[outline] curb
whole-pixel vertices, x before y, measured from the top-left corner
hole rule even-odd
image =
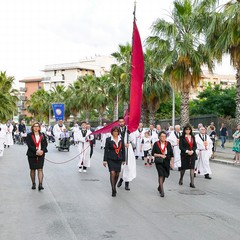
[[[212,162],[223,164],[232,166],[236,167],[240,167],[240,164],[234,164],[234,163],[227,160],[215,158],[214,159],[210,159],[211,163]]]

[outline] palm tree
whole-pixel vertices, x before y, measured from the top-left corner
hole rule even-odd
[[[189,122],[189,95],[192,87],[194,87],[199,83],[202,72],[201,68],[205,63],[211,72],[213,65],[210,52],[206,50],[206,47],[201,38],[201,32],[199,29],[199,16],[197,10],[199,7],[197,1],[185,0],[175,0],[173,3],[174,7],[170,15],[171,20],[169,21],[163,19],[159,19],[153,24],[152,29],[153,36],[150,36],[147,40],[148,45],[150,46],[154,53],[155,60],[161,65],[165,67],[163,73],[164,79],[169,79],[173,88],[181,92],[181,124],[182,126]]]
[[[16,113],[17,111],[17,106],[18,99],[17,95],[18,91],[16,89],[12,89],[12,86],[14,81],[14,77],[8,76],[7,77],[6,72],[0,72],[0,121],[5,121],[13,116],[14,112]]]
[[[47,122],[49,118],[49,112],[50,94],[43,89],[40,89],[32,94],[30,99],[27,102],[27,108],[28,112],[32,114],[35,120],[42,122]]]
[[[145,74],[144,78],[143,101],[144,111],[142,115],[144,117],[144,121],[142,122],[147,122],[146,118],[147,114],[146,110],[148,110],[150,114],[149,121],[149,123],[154,123],[155,121],[155,112],[159,109],[161,102],[162,102],[166,101],[169,97],[171,93],[171,87],[169,81],[165,80],[166,81],[163,80],[162,71],[160,70],[160,66],[155,62],[153,57],[151,57],[155,54],[150,50],[146,49],[144,58]]]
[[[240,16],[240,0],[232,0],[219,7],[214,11],[210,14],[208,28],[205,28],[206,32],[206,40],[210,50],[213,52],[215,58],[220,62],[224,54],[229,54],[230,56],[231,65],[236,69],[236,120],[237,124],[240,124]],[[218,1],[211,0],[212,7],[214,7]]]

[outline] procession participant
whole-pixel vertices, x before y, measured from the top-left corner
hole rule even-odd
[[[9,147],[8,148],[13,145],[13,139],[12,134],[13,130],[13,126],[10,122],[10,120],[7,120],[7,121],[3,128],[6,133],[6,136],[5,145]]]
[[[90,141],[93,140],[94,136],[90,134],[93,133],[89,130],[87,130],[87,124],[84,120],[81,124],[81,128],[80,132],[79,141],[78,145],[77,145],[79,153],[79,161],[78,165],[79,169],[79,172],[87,172],[87,168],[90,167]]]
[[[25,121],[23,120],[22,119],[18,127],[19,135],[21,143],[20,141],[20,143],[23,144],[27,141],[26,140],[27,135]]]
[[[4,147],[6,139],[6,133],[3,129],[3,126],[0,122],[0,157],[2,157],[4,152]]]
[[[212,154],[211,158],[213,159],[214,158],[214,154],[216,150],[216,148],[215,147],[217,134],[216,133],[215,128],[212,124],[210,127],[210,129],[209,136],[212,141],[213,144],[211,145],[213,145],[212,150]]]
[[[103,165],[105,167],[108,165],[109,170],[110,174],[110,181],[112,189],[112,197],[115,197],[117,192],[116,190],[116,186],[119,176],[120,171],[121,173],[121,165],[126,163],[125,162],[125,149],[124,142],[120,135],[120,130],[118,126],[114,126],[111,130],[111,137],[106,138],[106,143],[104,148],[104,152]]]
[[[59,142],[61,132],[65,131],[63,130],[66,129],[65,125],[63,124],[63,120],[59,120],[57,124],[54,125],[53,130],[53,134],[55,138],[55,143],[56,147],[59,147],[60,141]]]
[[[162,129],[160,124],[157,124],[156,127],[156,132],[158,136],[159,134],[162,130]]]
[[[93,140],[90,140],[90,159],[92,157],[93,151],[93,147],[95,147],[96,141],[95,135],[93,135]],[[91,128],[91,125],[89,124],[87,124],[87,130],[91,130],[89,131],[93,132]]]
[[[73,135],[74,143],[75,145],[78,144],[80,137],[80,129],[78,124],[76,123],[75,122],[73,129],[72,127]]]
[[[192,132],[192,127],[188,124],[184,127],[182,135],[180,136],[179,143],[179,147],[181,151],[181,167],[180,176],[179,185],[183,185],[183,179],[185,172],[185,170],[190,169],[190,186],[191,188],[195,188],[194,181],[194,176],[195,160],[197,159],[196,150],[197,148],[195,138]]]
[[[133,180],[136,176],[136,159],[134,153],[133,148],[131,143],[134,142],[134,133],[130,134],[128,134],[126,124],[125,126],[125,121],[123,117],[119,117],[118,119],[118,123],[119,125],[121,138],[123,139],[125,147],[125,154],[126,164],[123,166],[122,167],[120,175],[120,179],[117,185],[117,187],[121,187],[121,186],[124,180],[125,182],[125,190],[130,191],[129,182]]]
[[[154,129],[154,124],[150,124],[149,128],[149,132],[151,137],[152,144],[154,144],[157,140],[158,142],[158,135],[155,128]]]
[[[181,135],[180,129],[180,125],[175,125],[175,131],[172,131],[167,139],[171,144],[173,148],[174,160],[174,168],[177,168],[179,172],[181,168],[181,161],[179,145],[179,139]]]
[[[147,166],[147,164],[152,165],[152,153],[151,155],[152,148],[152,144],[150,136],[148,131],[147,130],[144,134],[144,136],[142,140],[141,148],[141,151],[145,152],[144,153],[144,165]]]
[[[44,135],[45,134],[46,137],[47,130],[46,126],[43,122],[41,125],[41,131]]]
[[[240,124],[239,126],[238,124],[237,129],[233,135],[233,140],[234,138],[232,150],[235,152],[235,159],[234,163],[237,164],[239,164],[240,162],[239,156],[240,154]]]
[[[159,141],[156,141],[153,146],[152,151],[152,156],[154,156],[155,160],[155,164],[158,174],[158,180],[159,184],[158,189],[159,192],[161,197],[164,197],[164,190],[163,186],[166,176],[168,179],[168,177],[170,173],[170,167],[173,167],[173,153],[171,144],[167,140],[166,142],[167,135],[165,131],[161,131],[158,136],[159,136]]]
[[[101,136],[101,149],[103,149],[105,147],[106,139],[107,138],[109,137],[109,133],[102,133]],[[105,123],[103,123],[103,128],[106,127],[107,124]]]
[[[198,158],[198,162],[196,167],[198,172],[200,175],[204,175],[206,179],[210,179],[212,178],[208,175],[212,173],[209,163],[209,159],[211,158],[212,152],[212,146],[213,146],[212,142],[210,138],[206,133],[206,129],[203,127],[202,127],[198,130],[200,130],[200,133],[195,136],[196,144],[197,144]]]
[[[139,123],[138,129],[134,132],[135,138],[136,138],[135,143],[136,147],[135,152],[135,156],[137,160],[139,156],[140,157],[141,157],[143,161],[144,159],[144,155],[142,151],[140,150],[141,148],[142,140],[144,136],[143,125],[142,123]]]
[[[28,160],[30,169],[30,175],[32,183],[32,189],[36,189],[35,177],[35,173],[37,169],[38,174],[38,178],[39,182],[38,189],[40,191],[44,189],[42,185],[43,181],[43,170],[45,153],[48,152],[47,149],[47,140],[44,134],[41,133],[40,125],[37,121],[32,125],[31,130],[31,131],[27,136],[26,141],[28,148],[26,155],[28,156]]]

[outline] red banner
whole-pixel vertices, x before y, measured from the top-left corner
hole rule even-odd
[[[131,132],[135,131],[138,127],[140,120],[141,116],[142,94],[143,90],[144,74],[144,58],[141,41],[137,26],[135,20],[134,23],[133,36],[132,57],[132,63],[131,78],[130,99],[130,108],[129,121],[128,130]]]

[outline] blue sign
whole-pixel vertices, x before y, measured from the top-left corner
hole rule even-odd
[[[63,120],[64,120],[64,104],[59,103],[55,104],[56,103],[52,104],[53,111],[56,121]]]

